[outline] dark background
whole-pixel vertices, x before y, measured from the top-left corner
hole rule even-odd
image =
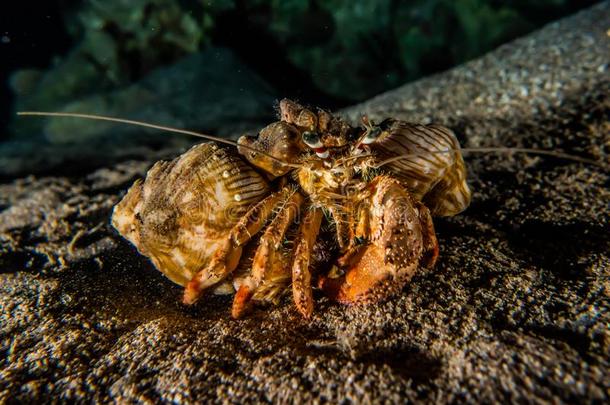
[[[0,79],[2,79],[0,94],[0,121],[1,135],[8,136],[6,128],[12,113],[13,94],[9,87],[9,75],[17,69],[33,67],[43,69],[47,68],[52,62],[53,58],[60,56],[68,51],[73,41],[66,31],[62,17],[62,8],[79,3],[58,0],[38,1],[14,1],[4,6],[0,19],[0,53],[2,62],[0,66]]]
[[[416,78],[446,69],[482,54],[501,44],[562,16],[570,14],[596,2],[583,0],[502,1],[484,0],[451,1],[447,0],[358,2],[336,1],[327,2],[307,0],[277,2],[265,1],[151,1],[145,9],[153,15],[155,9],[169,4],[189,15],[201,28],[202,37],[193,50],[164,51],[162,42],[157,48],[154,38],[141,49],[132,50],[119,57],[122,77],[116,88],[138,80],[157,67],[170,65],[189,53],[216,47],[228,47],[249,67],[273,87],[277,94],[336,109],[362,100]],[[15,71],[26,68],[36,68],[43,71],[59,64],[83,38],[88,22],[77,17],[91,2],[70,0],[48,0],[43,2],[27,0],[10,3],[10,9],[3,7],[0,29],[0,50],[2,63],[0,67],[0,137],[6,140],[14,131],[10,125],[15,108],[15,98],[8,80]],[[99,28],[120,42],[134,33],[112,22],[110,18]],[[108,86],[98,89],[93,85],[88,94],[109,90]],[[152,57],[143,52],[156,48],[160,51]],[[159,28],[166,33],[173,28],[170,24]],[[104,1],[110,11],[114,0]]]

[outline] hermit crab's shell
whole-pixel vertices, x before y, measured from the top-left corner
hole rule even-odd
[[[423,201],[433,215],[438,216],[450,216],[455,215],[467,208],[471,199],[471,193],[466,181],[466,168],[460,150],[460,145],[454,133],[448,128],[438,125],[428,125],[414,124],[403,121],[389,119],[382,123],[383,132],[377,141],[371,144],[377,163],[400,156],[403,157],[386,165],[382,168],[406,186],[414,198],[419,201]]]
[[[158,162],[149,171],[144,181],[137,180],[119,204],[114,208],[112,223],[119,233],[135,245],[140,253],[150,258],[154,265],[171,280],[183,286],[199,271],[208,265],[210,259],[232,227],[246,212],[248,208],[269,194],[268,182],[235,153],[211,143],[195,146],[174,160]]]

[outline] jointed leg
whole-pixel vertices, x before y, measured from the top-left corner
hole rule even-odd
[[[294,301],[296,306],[299,311],[305,318],[309,318],[313,311],[313,301],[311,283],[311,274],[309,268],[311,254],[320,228],[322,217],[322,211],[318,208],[311,208],[307,213],[300,226],[296,241],[297,244],[294,253],[294,261],[292,267],[292,288]]]
[[[286,189],[280,191],[272,194],[261,201],[251,208],[241,220],[232,228],[223,245],[214,255],[209,265],[205,268],[199,271],[190,281],[187,285],[184,292],[183,301],[186,304],[193,304],[199,297],[203,290],[220,282],[232,272],[239,262],[241,255],[243,245],[247,243],[253,235],[259,232],[273,212],[273,208],[280,202],[285,200],[292,190]]]
[[[282,273],[288,273],[288,266],[286,257],[282,254],[282,246],[287,229],[294,221],[304,200],[303,196],[294,190],[291,195],[282,203],[277,206],[278,213],[270,224],[261,238],[256,253],[254,257],[250,276],[242,283],[234,299],[232,311],[232,316],[237,319],[245,312],[248,303],[260,285],[267,282],[272,283],[276,280],[283,280],[288,277],[282,277]],[[283,288],[282,284],[270,288]]]

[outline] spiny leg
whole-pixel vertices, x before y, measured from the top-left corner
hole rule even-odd
[[[253,260],[251,274],[240,286],[235,296],[232,309],[232,316],[239,319],[247,309],[248,304],[261,284],[272,283],[279,279],[281,284],[285,278],[281,275],[288,272],[287,258],[282,254],[282,245],[288,228],[294,221],[304,200],[303,196],[294,190],[291,195],[282,203],[277,206],[278,213],[269,225],[261,238]],[[282,288],[282,284],[271,288]]]
[[[195,303],[203,291],[207,288],[216,284],[221,281],[234,270],[240,260],[243,246],[250,240],[252,236],[259,232],[272,214],[275,206],[286,199],[291,191],[287,188],[272,194],[267,197],[252,207],[238,222],[231,230],[228,235],[221,248],[213,256],[209,265],[198,272],[189,282],[185,288],[183,299],[184,304],[191,304]]]
[[[422,252],[422,228],[419,218],[419,214],[407,191],[397,181],[385,176],[379,176],[372,181],[371,186],[372,193],[369,198],[369,221],[370,231],[368,243],[354,249],[351,255],[343,258],[343,263],[338,263],[345,271],[344,275],[337,278],[324,277],[320,279],[320,286],[331,298],[346,304],[374,301],[384,298],[403,286],[416,271]]]
[[[309,269],[311,254],[320,228],[322,217],[322,209],[313,206],[307,213],[300,226],[297,236],[296,242],[297,244],[294,251],[294,259],[292,267],[292,284],[293,298],[296,306],[299,311],[305,318],[309,318],[313,311],[313,300],[311,284],[311,274]]]

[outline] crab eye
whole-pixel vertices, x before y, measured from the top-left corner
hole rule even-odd
[[[372,143],[378,138],[382,131],[379,127],[375,127],[368,131],[367,132],[363,140],[363,144],[368,144]]]
[[[321,147],[322,146],[319,135],[317,133],[309,131],[305,131],[302,135],[303,142],[309,146],[313,148]]]

